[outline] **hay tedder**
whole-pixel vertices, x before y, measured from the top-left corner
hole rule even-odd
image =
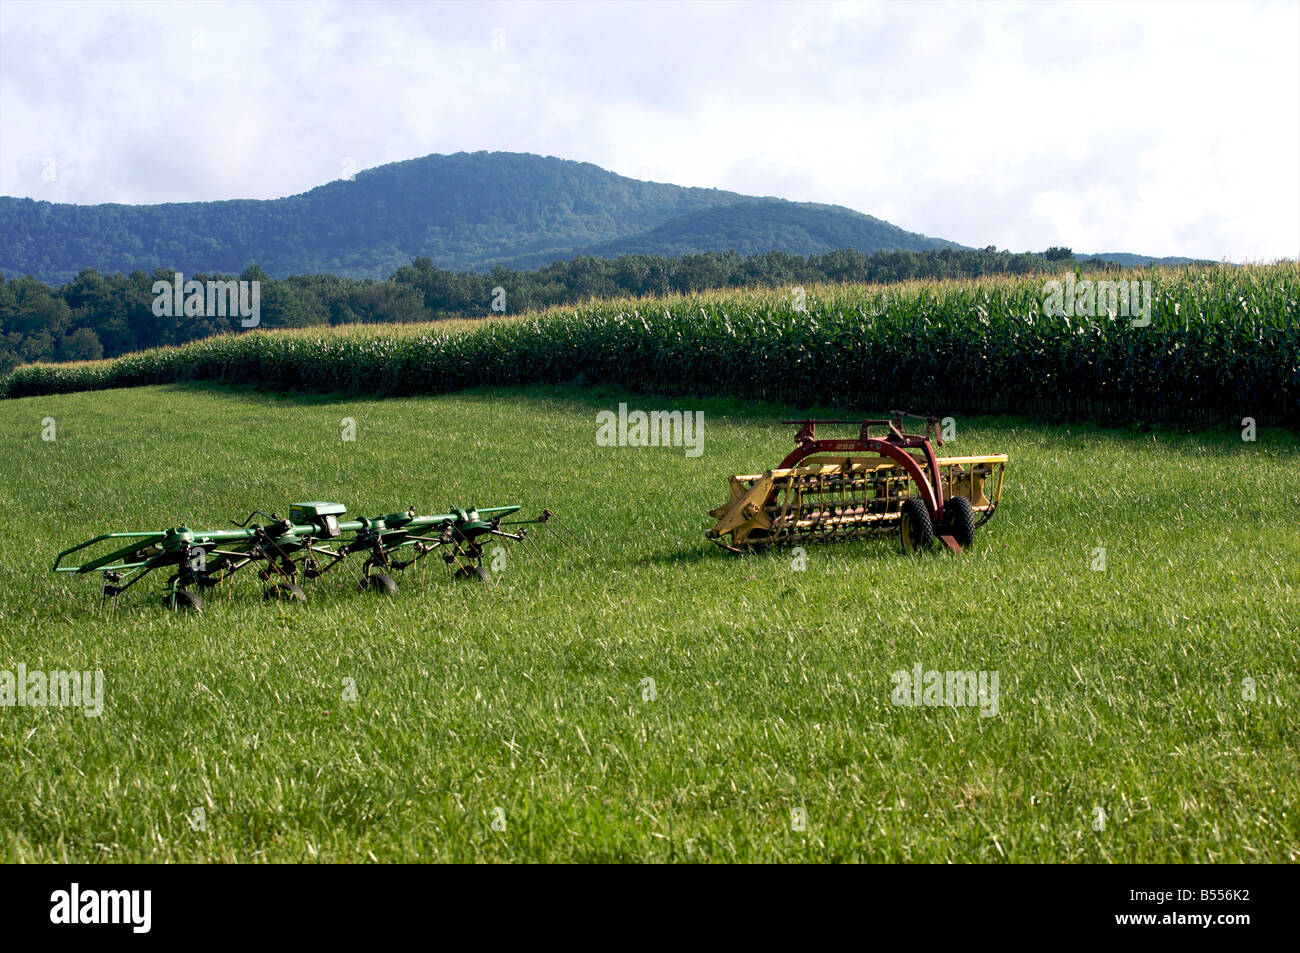
[[[233,522],[234,529],[196,531],[184,526],[164,531],[106,533],[59,553],[53,567],[55,572],[104,574],[100,605],[110,597],[115,607],[118,596],[156,569],[170,569],[163,604],[177,611],[202,609],[202,592],[222,585],[243,568],[252,568],[265,585],[264,598],[306,602],[302,583],[322,576],[341,565],[353,574],[360,589],[392,594],[398,589],[391,573],[408,567],[437,551],[458,578],[490,579],[482,563],[485,543],[497,537],[526,545],[527,530],[521,524],[545,524],[554,515],[547,509],[534,520],[504,521],[522,508],[516,505],[477,509],[456,509],[437,515],[417,515],[415,509],[374,518],[345,519],[346,509],[342,504],[313,502],[292,504],[287,519],[255,511],[242,523]],[[62,565],[67,557],[89,550],[93,556],[79,565]],[[366,556],[359,572],[352,565],[351,556]]]
[[[936,418],[892,411],[892,419],[784,421],[799,426],[795,448],[776,468],[760,474],[730,477],[730,500],[707,514],[718,521],[705,535],[730,552],[746,552],[771,546],[849,540],[898,531],[906,551],[930,548],[936,537],[955,553],[970,545],[976,528],[989,520],[1000,501],[1007,454],[937,458],[933,447],[942,445]],[[857,439],[817,439],[817,426],[852,425],[860,427]],[[926,424],[922,435],[903,432],[904,418],[913,418]]]

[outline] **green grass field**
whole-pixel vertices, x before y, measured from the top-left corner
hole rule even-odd
[[[1009,452],[1005,505],[965,554],[902,555],[890,539],[809,549],[801,572],[788,551],[738,558],[706,542],[707,510],[725,500],[727,475],[773,467],[793,445],[786,408],[719,401],[669,403],[612,391],[536,389],[388,400],[286,397],[195,384],[8,400],[0,422],[0,669],[103,669],[105,710],[0,707],[0,856],[7,861],[1295,861],[1300,858],[1300,489],[1300,440],[1283,432],[1192,434],[1043,426],[1009,418],[960,418],[953,453]],[[302,499],[339,500],[357,515],[520,502],[529,516],[548,505],[577,532],[588,554],[575,554],[543,529],[535,536],[548,559],[530,563],[517,548],[491,586],[451,581],[439,561],[389,599],[356,591],[344,574],[314,583],[309,607],[264,603],[251,575],[196,617],[172,617],[147,580],[112,613],[97,614],[98,580],[51,574],[54,553],[104,530],[207,527]],[[705,451],[597,447],[595,414],[622,400],[635,407],[704,410]],[[998,671],[1001,696],[995,717],[967,707],[895,707],[891,672],[924,669]],[[343,417],[356,420],[356,441],[341,440]],[[40,439],[45,417],[55,418],[57,440]],[[1091,569],[1096,547],[1106,549],[1105,571]]]

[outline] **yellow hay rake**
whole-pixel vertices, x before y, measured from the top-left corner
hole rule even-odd
[[[785,421],[800,426],[794,451],[776,468],[760,474],[732,476],[729,501],[708,513],[718,521],[706,536],[732,552],[745,552],[770,546],[839,541],[898,531],[905,550],[927,549],[937,538],[956,553],[972,543],[975,529],[990,519],[1001,498],[1007,454],[937,458],[933,446],[942,446],[936,419],[895,411],[889,420],[821,420]],[[857,439],[816,439],[817,425],[851,425],[860,427]],[[902,429],[905,416],[925,421],[925,434],[906,434]],[[884,435],[872,436],[872,428],[886,428]]]

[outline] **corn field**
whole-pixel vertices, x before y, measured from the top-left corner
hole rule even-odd
[[[1151,282],[1151,308],[1141,321],[1116,313],[1099,299],[1096,315],[1052,316],[1044,314],[1045,282],[1063,275],[871,286],[835,285],[766,291],[726,291],[686,297],[608,301],[509,319],[427,325],[246,333],[80,365],[27,365],[0,382],[0,395],[12,397],[192,380],[246,384],[271,389],[354,393],[429,394],[480,386],[578,382],[672,395],[712,396],[877,409],[902,407],[939,412],[1003,412],[1108,419],[1235,423],[1247,415],[1262,423],[1293,425],[1300,419],[1300,270],[1294,261],[1270,265],[1159,269],[1123,273],[1117,279]]]

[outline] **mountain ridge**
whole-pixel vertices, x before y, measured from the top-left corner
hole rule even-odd
[[[86,267],[105,272],[174,268],[189,273],[237,273],[256,263],[274,278],[313,272],[381,279],[421,255],[445,269],[483,271],[497,265],[525,269],[585,255],[604,257],[630,253],[673,255],[707,251],[819,253],[846,246],[864,252],[960,248],[956,243],[907,231],[875,217],[842,207],[630,179],[589,163],[523,153],[465,152],[392,162],[282,198],[159,203],[155,205],[75,205],[0,196],[0,272],[8,276],[30,274],[46,282],[68,281]]]

